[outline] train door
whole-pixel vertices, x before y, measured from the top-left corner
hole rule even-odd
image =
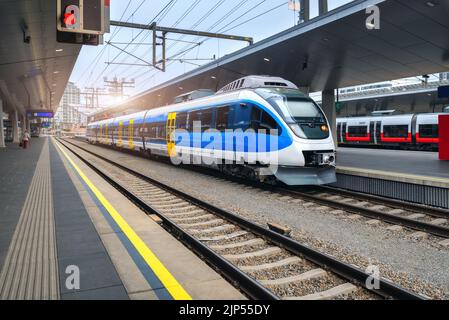
[[[375,130],[375,138],[376,144],[380,144],[381,140],[381,129],[382,121],[378,120],[380,121],[376,121]]]
[[[412,135],[412,141],[411,143],[416,146],[417,142],[416,135],[417,137],[416,133],[419,132],[417,124],[417,116],[415,113],[412,118],[411,127],[410,131]]]
[[[342,143],[343,142],[342,139],[341,133],[342,127],[342,123],[337,123],[337,141],[338,143]]]
[[[115,120],[114,118],[111,122],[111,145],[114,146],[115,144],[115,139],[116,131]]]
[[[122,147],[123,145],[123,121],[119,121],[118,130],[118,138],[117,145],[118,147]]]
[[[369,127],[370,134],[370,143],[375,144],[379,143],[378,142],[377,137],[377,132],[376,121],[370,121],[370,129]]]
[[[146,150],[146,143],[145,138],[148,133],[148,126],[146,123],[146,122],[148,111],[147,111],[144,116],[142,122],[140,130],[140,134],[142,141],[142,146],[143,150]]]
[[[376,145],[380,143],[381,124],[381,121],[370,121],[370,143],[371,143]]]
[[[132,119],[129,120],[128,131],[128,141],[130,150],[134,150],[134,120]]]
[[[173,112],[168,114],[166,125],[166,139],[168,156],[170,157],[175,156],[175,138],[174,133],[176,129],[176,112]]]
[[[342,122],[341,135],[341,141],[344,142],[345,142],[346,135],[347,129],[347,124],[345,121],[343,124]]]
[[[105,125],[105,143],[108,144],[109,144],[109,125],[107,122]]]

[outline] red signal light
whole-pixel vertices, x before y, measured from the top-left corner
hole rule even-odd
[[[70,13],[65,13],[64,16],[64,24],[67,26],[72,26],[76,24],[76,17],[73,11]]]
[[[66,6],[63,13],[62,14],[62,27],[65,28],[75,30],[80,28],[80,8],[76,5],[70,5]]]

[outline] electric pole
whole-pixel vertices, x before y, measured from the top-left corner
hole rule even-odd
[[[105,86],[109,88],[109,92],[113,97],[118,98],[122,101],[125,96],[124,91],[125,88],[134,88],[135,86],[135,80],[133,79],[129,80],[131,81],[126,81],[126,78],[119,79],[115,76],[112,80],[108,80],[108,77],[104,77]]]

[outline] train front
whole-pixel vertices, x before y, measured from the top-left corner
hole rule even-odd
[[[279,116],[289,136],[291,143],[288,147],[279,150],[278,155],[278,165],[274,173],[277,179],[288,185],[319,185],[330,184],[336,182],[335,153],[335,146],[331,132],[329,123],[321,108],[311,99],[302,93],[299,89],[293,88],[260,88],[255,90],[256,93],[269,103]]]

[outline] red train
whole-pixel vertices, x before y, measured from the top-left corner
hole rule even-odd
[[[337,138],[339,146],[374,146],[418,150],[438,151],[439,142],[438,113],[432,114],[414,114],[400,115],[374,116],[339,118],[337,120]]]

